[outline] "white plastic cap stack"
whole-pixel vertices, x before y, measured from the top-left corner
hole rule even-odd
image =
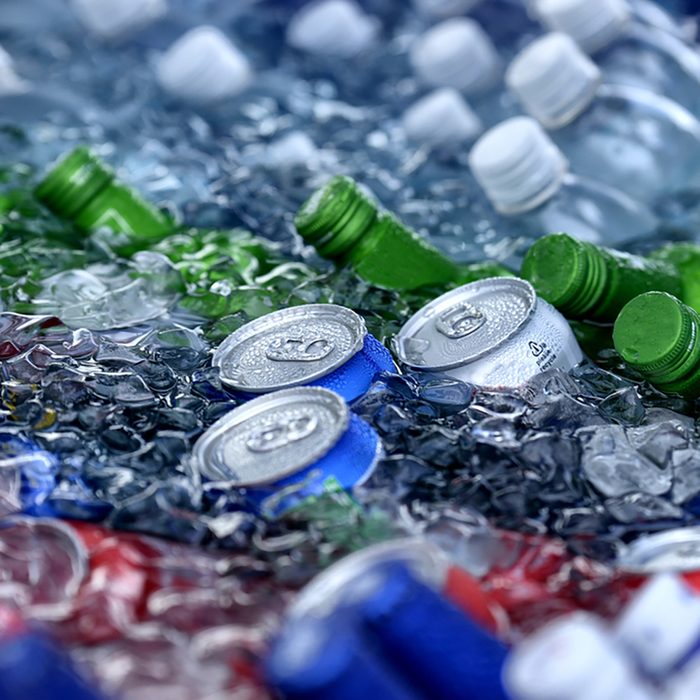
[[[594,617],[580,613],[555,620],[516,647],[509,657],[504,670],[504,681],[513,698],[519,700],[650,700],[653,696],[647,692],[635,675],[631,664],[615,645],[608,630]]]
[[[473,174],[496,209],[503,214],[511,215],[531,210],[548,200],[559,188],[568,169],[568,163],[562,154],[535,120],[528,117],[516,117],[505,121],[489,130],[479,139],[470,152],[469,163]]]
[[[429,85],[440,87],[452,87],[466,93],[478,93],[489,89],[498,81],[501,71],[501,61],[491,40],[478,23],[468,18],[454,18],[437,24],[418,38],[411,51],[410,59],[416,74]]]
[[[624,29],[631,16],[631,11],[627,0],[537,0],[537,13],[542,22],[555,31],[560,31],[570,35],[587,53],[593,53],[605,47],[614,41]]]
[[[483,0],[413,0],[413,3],[417,10],[425,15],[433,17],[449,17],[463,14],[469,11]]]
[[[28,83],[22,80],[15,72],[12,57],[0,46],[0,96],[4,96],[22,93],[27,91],[28,87]]]
[[[111,40],[121,38],[144,27],[165,15],[168,9],[167,0],[71,0],[74,11],[79,19],[89,31],[104,40]]]
[[[531,43],[513,59],[506,73],[506,84],[516,94],[526,111],[548,128],[554,129],[565,125],[576,118],[592,101],[601,81],[601,71],[568,35],[560,33],[551,33]]]
[[[651,674],[665,674],[681,662],[700,641],[700,596],[675,574],[659,574],[646,584],[627,607],[617,623],[617,635],[622,644],[627,647],[645,670]]]
[[[377,18],[367,15],[358,4],[349,0],[322,0],[305,5],[291,20],[287,29],[287,41],[293,47],[317,55],[350,58],[364,51],[374,43],[380,30],[380,24]]]
[[[458,144],[475,139],[482,131],[482,123],[460,94],[452,88],[441,88],[435,90],[417,101],[405,111],[402,121],[404,130],[409,139],[419,143],[438,146],[443,145]]]
[[[160,59],[157,69],[158,80],[163,89],[181,99],[196,103],[212,103],[232,97],[243,91],[252,81],[252,70],[246,57],[218,29],[208,26],[201,26],[188,32],[173,43]]]

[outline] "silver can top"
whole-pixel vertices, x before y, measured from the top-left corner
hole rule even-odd
[[[329,374],[346,362],[362,348],[367,331],[364,320],[352,310],[334,304],[309,304],[275,311],[248,323],[230,335],[216,350],[213,357],[213,364],[221,369],[221,381],[237,390],[253,393],[265,393],[285,388],[307,384]]]
[[[641,537],[626,547],[619,555],[616,562],[619,568],[629,572],[647,574],[662,572],[684,572],[700,570],[700,525],[695,527],[679,528]]]
[[[311,615],[318,617],[324,617],[331,614],[340,604],[352,602],[355,598],[359,599],[373,590],[374,579],[371,575],[372,570],[383,563],[398,562],[403,564],[424,583],[437,589],[441,589],[445,583],[449,566],[449,562],[445,554],[435,545],[424,539],[416,537],[389,541],[374,545],[345,557],[317,576],[301,591],[288,611],[288,615],[293,618]]]
[[[394,339],[394,348],[399,358],[405,365],[422,370],[446,370],[470,363],[490,353],[516,334],[533,313],[537,302],[537,296],[531,284],[521,279],[504,277],[481,280],[455,289],[439,297],[424,307],[408,320]]]
[[[312,386],[283,390],[259,397],[232,411],[213,424],[199,439],[194,447],[193,456],[198,469],[207,478],[232,482],[237,486],[255,486],[272,483],[312,465],[331,450],[347,429],[350,419],[349,410],[344,400],[332,391]]]

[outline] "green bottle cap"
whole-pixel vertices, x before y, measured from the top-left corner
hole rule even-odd
[[[377,215],[377,206],[361,191],[353,180],[344,176],[335,176],[324,187],[316,191],[300,208],[295,218],[295,225],[300,235],[317,249],[321,256],[332,259],[344,256],[371,226]]]
[[[525,256],[521,270],[521,276],[532,284],[539,295],[570,317],[584,316],[595,306],[604,291],[608,274],[603,256],[600,251],[590,244],[579,241],[564,233],[547,235],[535,242],[530,248]]]
[[[616,350],[627,363],[649,377],[652,382],[661,385],[676,382],[691,371],[700,357],[700,345],[698,341],[699,319],[697,313],[666,292],[647,292],[627,303],[616,320],[613,333],[613,339]]]
[[[78,147],[52,168],[35,190],[35,194],[49,208],[64,218],[72,219],[103,189],[113,180],[115,174],[85,147]]]

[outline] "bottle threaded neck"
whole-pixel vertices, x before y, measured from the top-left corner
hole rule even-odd
[[[534,243],[528,251],[524,259],[520,275],[530,282],[540,296],[563,312],[567,317],[574,318],[595,316],[594,310],[604,294],[609,275],[605,258],[604,251],[589,243],[581,242],[566,234],[560,233],[543,237]]]
[[[316,248],[320,255],[327,258],[334,259],[344,258],[372,227],[377,217],[378,207],[358,186],[350,177],[338,176],[333,178],[322,188],[313,193],[299,210],[295,218],[296,229],[305,240]]]
[[[647,292],[630,301],[620,313],[615,323],[613,338],[616,350],[628,364],[647,377],[653,384],[670,391],[687,384],[700,367],[700,316],[692,309],[670,294],[663,292]]]
[[[86,147],[78,147],[57,163],[47,174],[37,187],[35,191],[36,196],[50,209],[60,216],[69,219],[74,219],[84,207],[112,182],[115,176],[112,170],[103,163]]]

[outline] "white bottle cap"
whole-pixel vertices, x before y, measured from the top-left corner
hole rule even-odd
[[[244,90],[252,80],[252,70],[247,59],[218,29],[208,26],[201,26],[188,32],[173,43],[160,59],[157,68],[157,75],[160,85],[168,92],[184,100],[199,103],[216,102],[236,95]]]
[[[293,47],[314,54],[350,58],[364,51],[374,43],[380,30],[380,24],[377,18],[367,15],[358,4],[350,0],[322,0],[305,6],[291,19],[287,29],[287,41]]]
[[[472,173],[498,211],[505,214],[515,214],[531,210],[548,200],[559,188],[568,169],[568,164],[563,155],[535,120],[528,117],[516,117],[507,120],[489,130],[479,139],[470,152],[469,161]]]
[[[454,18],[440,23],[423,34],[412,47],[410,58],[414,69],[418,76],[429,85],[447,87],[452,87],[466,93],[475,93],[487,90],[497,82],[501,71],[501,62],[492,41],[477,22],[467,18]]]
[[[628,648],[646,671],[652,674],[665,674],[680,662],[700,641],[700,595],[691,589],[679,576],[672,574],[659,574],[649,581],[626,608],[617,623],[617,635],[622,644]]]
[[[640,686],[628,661],[615,646],[610,634],[600,621],[584,613],[578,613],[555,620],[517,646],[508,658],[504,670],[505,686],[517,700],[619,700],[646,696],[636,691]]]
[[[317,150],[312,140],[306,133],[299,131],[292,131],[273,142],[267,147],[266,156],[266,164],[282,169],[311,164],[316,160],[318,155]]]
[[[548,128],[554,129],[565,125],[576,118],[592,101],[601,81],[601,71],[568,35],[560,33],[551,33],[530,44],[514,58],[506,72],[506,84],[516,95],[526,110]]]
[[[537,13],[541,20],[554,31],[560,31],[570,35],[587,53],[593,53],[612,43],[620,34],[631,17],[631,11],[627,0],[537,0]]]
[[[413,4],[418,11],[428,16],[435,17],[447,17],[460,15],[468,12],[481,2],[481,0],[413,0]]]
[[[402,119],[404,129],[409,139],[430,145],[443,145],[458,144],[475,139],[482,132],[482,123],[464,99],[461,94],[452,88],[439,88],[420,99],[406,110]]]
[[[9,53],[0,46],[0,96],[6,96],[26,92],[29,88],[29,84],[18,76],[14,69],[14,64],[12,58]]]
[[[168,9],[167,0],[71,0],[74,12],[89,31],[101,38],[108,40],[121,38],[128,34],[144,27],[165,15]]]

